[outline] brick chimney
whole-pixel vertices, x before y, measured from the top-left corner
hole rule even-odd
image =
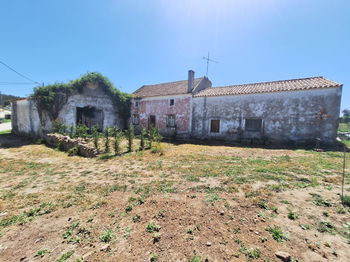
[[[192,91],[194,87],[194,80],[195,72],[193,70],[189,70],[188,73],[188,92],[192,92]]]

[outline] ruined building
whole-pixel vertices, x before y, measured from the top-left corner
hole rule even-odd
[[[39,136],[51,129],[53,120],[58,120],[68,125],[84,124],[89,127],[97,125],[102,129],[112,126],[125,127],[128,121],[139,131],[142,127],[148,129],[153,126],[158,128],[163,136],[171,136],[179,138],[218,139],[234,141],[252,141],[295,144],[314,143],[318,139],[325,143],[333,143],[336,137],[342,89],[342,85],[322,77],[316,77],[220,87],[212,87],[212,83],[207,77],[195,78],[195,71],[189,70],[187,80],[150,85],[145,85],[134,92],[131,101],[131,111],[129,100],[115,99],[116,90],[110,91],[109,87],[111,83],[101,75],[93,73],[71,83],[73,87],[79,83],[79,88],[72,90],[70,85],[57,89],[55,99],[43,109],[35,98],[20,100],[13,103],[13,129],[14,133]],[[69,94],[60,91],[69,90]],[[129,105],[120,107],[121,103]],[[129,120],[124,117],[131,116]]]

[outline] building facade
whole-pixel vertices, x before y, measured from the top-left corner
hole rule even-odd
[[[194,86],[201,82],[200,88],[191,88],[191,78],[194,72],[189,70],[189,77],[187,81],[173,82],[149,86],[144,86],[134,92],[134,98],[132,102],[132,122],[138,130],[142,127],[147,129],[152,125],[156,126],[163,135],[176,135],[182,137],[201,139],[219,139],[237,141],[303,144],[313,143],[317,140],[327,143],[333,143],[336,138],[340,108],[342,85],[322,77],[316,77],[221,87],[212,87],[209,78],[197,78]],[[177,84],[182,85],[180,89],[174,88]],[[188,90],[183,89],[188,85]]]

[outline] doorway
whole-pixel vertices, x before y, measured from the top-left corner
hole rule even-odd
[[[150,115],[149,118],[149,128],[154,127],[156,127],[156,119],[155,115]]]
[[[98,126],[100,131],[104,130],[103,129],[104,114],[103,111],[91,106],[88,106],[84,107],[77,107],[76,110],[76,124],[80,124],[84,125],[90,129],[94,126],[96,125]]]

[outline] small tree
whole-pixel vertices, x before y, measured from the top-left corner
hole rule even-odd
[[[58,120],[55,120],[53,123],[52,131],[55,133],[60,133],[58,134],[66,135],[67,131],[67,125],[66,125],[62,122]]]
[[[109,148],[110,141],[109,136],[110,136],[109,132],[109,128],[107,126],[104,131],[105,145],[105,153],[109,153],[110,151],[110,146]]]
[[[153,142],[159,143],[160,141],[163,137],[159,134],[159,130],[155,127],[151,127],[149,131],[148,130],[149,140],[149,147],[152,148]]]
[[[126,136],[128,140],[128,152],[132,152],[133,148],[132,149],[133,145],[133,142],[135,134],[134,131],[134,126],[132,125],[130,125],[128,130],[126,132]]]
[[[113,130],[114,144],[113,142],[114,146],[114,149],[115,155],[120,155],[121,151],[121,143],[123,139],[123,132],[116,127],[114,127]]]
[[[147,132],[142,126],[140,134],[140,150],[144,150],[145,148],[145,143]]]
[[[94,146],[96,149],[98,153],[99,151],[99,140],[100,136],[99,127],[98,125],[94,125],[92,128],[92,134]]]
[[[74,138],[75,136],[75,128],[73,124],[70,126],[69,132],[69,136],[70,138]]]
[[[76,127],[76,136],[82,138],[86,139],[88,136],[88,127],[86,127],[86,126],[82,124],[78,124]]]

